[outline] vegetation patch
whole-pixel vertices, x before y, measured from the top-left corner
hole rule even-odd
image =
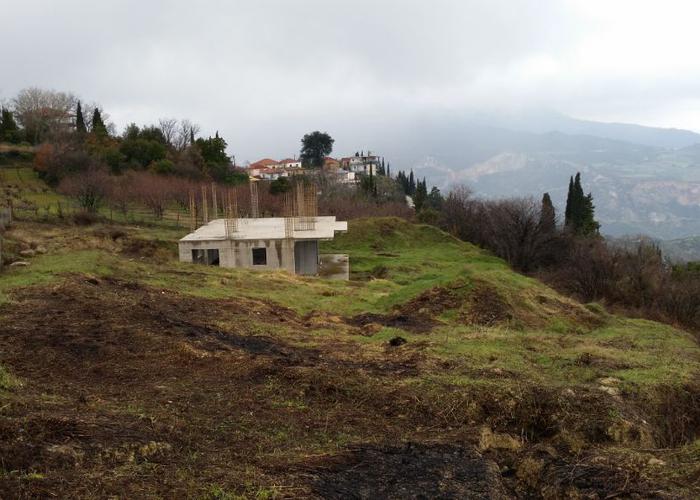
[[[503,262],[431,228],[391,219],[385,224],[373,219],[352,224],[349,234],[331,243],[365,271],[382,264],[390,271],[385,278],[336,282],[298,276],[182,264],[176,261],[175,243],[183,231],[172,227],[97,224],[87,227],[21,221],[8,233],[19,249],[47,249],[28,258],[29,267],[8,269],[0,277],[4,303],[0,307],[0,362],[23,383],[22,390],[4,391],[0,419],[1,451],[8,473],[0,477],[0,496],[15,497],[19,485],[34,496],[99,491],[100,495],[212,497],[241,496],[341,496],[365,476],[368,496],[385,493],[377,477],[396,478],[395,487],[430,496],[441,483],[448,493],[480,487],[473,474],[499,465],[498,480],[508,496],[634,495],[653,477],[657,491],[694,497],[699,491],[675,470],[692,474],[696,397],[692,384],[700,366],[700,351],[690,335],[665,325],[586,309],[538,282],[512,272]],[[392,255],[381,255],[369,243],[391,239]],[[496,320],[468,321],[464,317],[479,307]],[[656,454],[665,465],[649,465],[649,449],[674,446]]]

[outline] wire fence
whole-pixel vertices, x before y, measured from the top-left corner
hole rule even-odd
[[[178,228],[189,228],[192,220],[188,210],[177,207],[169,207],[160,214],[156,214],[152,211],[140,206],[118,207],[102,206],[95,215],[108,222],[142,225],[151,225],[166,226]],[[66,200],[41,204],[31,203],[16,203],[10,208],[6,209],[8,222],[13,219],[24,220],[45,221],[43,222],[66,220],[85,214],[85,210],[72,200]],[[2,215],[0,215],[0,225],[2,221]]]

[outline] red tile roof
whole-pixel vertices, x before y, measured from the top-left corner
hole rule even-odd
[[[280,162],[267,158],[258,161],[250,165],[250,168],[263,168],[278,164]]]

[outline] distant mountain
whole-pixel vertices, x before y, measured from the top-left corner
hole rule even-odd
[[[384,153],[392,159],[393,170],[413,168],[417,175],[444,190],[453,184],[467,183],[480,195],[488,197],[527,196],[540,197],[548,191],[562,213],[569,177],[578,171],[582,172],[585,191],[592,191],[604,234],[616,235],[644,233],[658,239],[672,239],[700,235],[700,135],[689,131],[583,121],[552,114],[515,118],[474,114],[469,116],[448,115],[424,117],[385,132],[379,145]],[[590,132],[586,134],[574,133],[578,130]]]
[[[511,129],[537,133],[544,133],[556,131],[572,135],[586,135],[668,149],[680,149],[700,143],[700,134],[691,131],[680,129],[653,127],[622,123],[607,123],[576,119],[559,113],[546,111],[537,111],[505,116],[498,116],[493,118],[485,117],[486,122]]]
[[[673,261],[682,262],[687,262],[691,261],[700,262],[700,236],[664,241],[660,242],[661,249],[666,256]]]

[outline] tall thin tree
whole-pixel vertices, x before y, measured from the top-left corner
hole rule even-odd
[[[80,101],[78,101],[76,108],[76,123],[75,121],[76,128],[76,132],[81,135],[87,133],[87,129]]]
[[[556,228],[556,216],[554,207],[549,193],[544,193],[541,204],[540,221],[540,226],[543,232],[550,233],[554,232]]]

